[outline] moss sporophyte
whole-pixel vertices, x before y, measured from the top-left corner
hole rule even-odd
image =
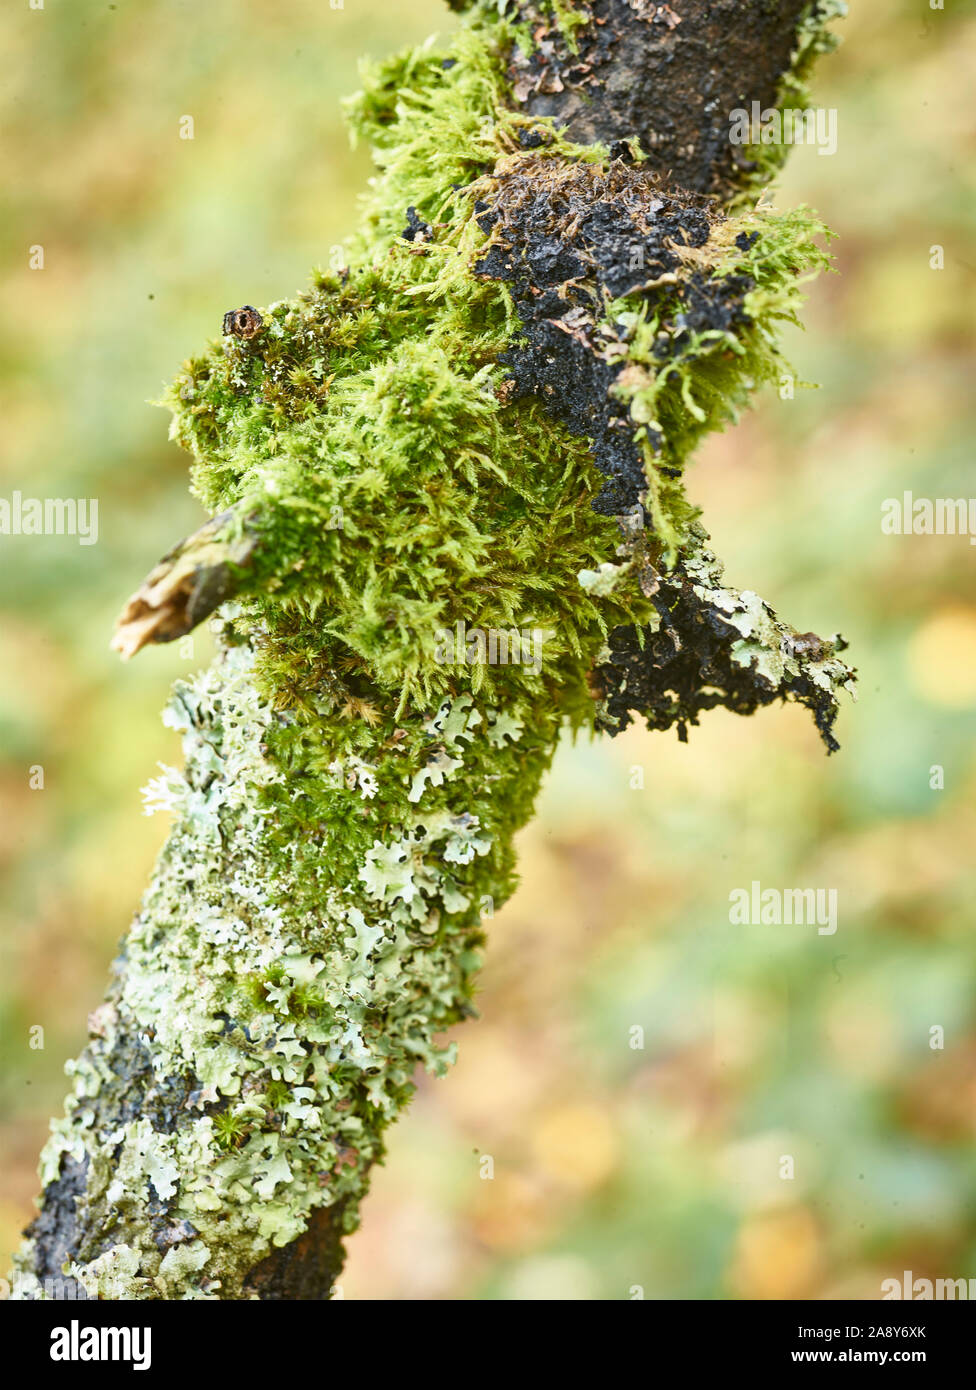
[[[620,152],[572,143],[554,121],[511,110],[509,55],[520,31],[498,14],[472,19],[446,47],[429,44],[365,70],[363,90],[349,105],[353,130],[371,142],[380,171],[342,272],[317,274],[295,299],[229,311],[219,338],[185,364],[168,395],[173,437],[193,455],[193,490],[214,519],[163,559],[125,609],[116,640],[123,653],[178,636],[212,613],[219,646],[212,668],[177,684],[164,720],[182,735],[185,765],[153,780],[148,799],[174,820],[83,1057],[69,1066],[74,1090],[43,1154],[44,1208],[20,1256],[22,1297],[40,1296],[42,1224],[72,1204],[59,1270],[105,1298],[257,1297],[249,1274],[327,1207],[351,1231],[386,1129],[410,1100],[416,1063],[440,1076],[455,1056],[444,1032],[469,1015],[484,940],[481,906],[503,904],[516,886],[513,834],[526,822],[562,730],[620,730],[636,717],[681,736],[716,704],[744,714],[781,698],[807,705],[830,749],[839,688],[852,685],[839,640],[794,633],[757,595],[728,588],[682,479],[698,440],[733,421],[753,389],[783,372],[775,329],[796,317],[804,281],[827,262],[816,217],[753,198],[726,214],[715,200],[678,190],[647,169],[637,141]]]

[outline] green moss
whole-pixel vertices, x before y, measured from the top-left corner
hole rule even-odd
[[[215,1142],[220,1148],[230,1150],[239,1146],[248,1132],[248,1123],[243,1117],[230,1111],[226,1111],[215,1115],[213,1122],[213,1130]]]

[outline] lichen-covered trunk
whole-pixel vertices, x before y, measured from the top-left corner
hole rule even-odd
[[[91,1015],[91,1044],[74,1068],[75,1092],[44,1153],[45,1213],[36,1225],[33,1276],[67,1288],[61,1263],[70,1251],[68,1278],[104,1298],[180,1298],[191,1281],[204,1296],[324,1297],[341,1265],[341,1235],[353,1227],[370,1166],[382,1154],[384,1129],[409,1100],[416,1063],[440,1074],[453,1049],[440,1034],[467,1014],[482,922],[512,890],[513,833],[526,818],[553,747],[557,721],[544,715],[529,729],[506,711],[463,695],[426,715],[397,719],[395,709],[375,709],[368,743],[350,760],[327,726],[316,731],[314,761],[293,761],[279,736],[288,725],[255,690],[249,645],[224,647],[211,671],[176,689],[167,719],[183,731],[186,769],[159,777],[152,790],[176,819],[119,962],[109,998]],[[301,1236],[318,1209],[314,1260],[275,1254]]]
[[[754,593],[729,587],[683,485],[684,468],[701,436],[730,422],[758,384],[781,373],[775,328],[798,312],[801,279],[826,261],[812,214],[778,212],[754,196],[783,150],[732,146],[728,106],[794,98],[837,2],[483,2],[445,50],[425,46],[368,71],[351,118],[372,143],[381,172],[346,266],[291,300],[226,313],[223,338],[186,364],[171,393],[175,437],[194,454],[194,489],[214,519],[167,555],[128,604],[116,642],[124,655],[178,636],[219,608],[219,654],[212,669],[177,688],[167,719],[184,734],[186,769],[156,779],[150,795],[176,819],[74,1073],[73,1093],[42,1157],[43,1203],[19,1258],[15,1298],[327,1298],[387,1128],[408,1102],[417,1063],[440,1073],[452,1056],[443,1032],[468,1014],[484,921],[514,888],[513,835],[526,820],[562,727],[619,732],[636,717],[681,736],[716,704],[744,715],[786,698],[807,706],[830,750],[839,689],[852,686],[840,639],[795,632]]]

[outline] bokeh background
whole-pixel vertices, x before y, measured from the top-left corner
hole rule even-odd
[[[837,155],[796,148],[777,197],[814,204],[837,232],[837,271],[812,286],[806,332],[788,339],[799,376],[821,386],[784,402],[771,390],[736,429],[707,443],[691,481],[734,584],[759,590],[801,630],[844,631],[861,674],[860,700],[841,717],[842,753],[827,760],[803,711],[777,708],[746,721],[714,712],[682,747],[673,736],[641,733],[563,749],[522,844],[523,887],[492,923],[478,1021],[459,1030],[460,1062],[445,1082],[425,1079],[375,1181],[342,1283],[346,1298],[494,1299],[878,1297],[887,1276],[976,1277],[976,578],[976,552],[965,537],[884,536],[880,503],[889,496],[957,497],[973,493],[976,23],[972,4],[855,0],[841,51],[822,65],[816,95],[840,113]],[[42,11],[21,3],[3,9],[2,140],[2,494],[99,498],[99,542],[0,537],[0,953],[0,1265],[32,1213],[36,1155],[63,1093],[62,1063],[75,1053],[166,826],[140,815],[139,787],[179,749],[158,718],[171,679],[207,659],[205,636],[119,665],[106,642],[120,603],[160,554],[202,519],[186,490],[186,462],[150,400],[238,303],[264,304],[299,289],[351,227],[369,156],[349,148],[338,102],[357,87],[357,56],[382,53],[457,22],[434,0],[347,0],[340,11],[319,0],[48,0]],[[837,888],[840,928],[730,926],[728,893],[752,883]],[[44,246],[44,271],[28,269],[33,245]],[[195,139],[178,138],[182,116],[193,115]],[[930,269],[931,246],[944,246],[944,270]],[[41,765],[45,787],[31,790],[28,768]],[[932,1027],[945,1029],[944,1050],[929,1047]]]

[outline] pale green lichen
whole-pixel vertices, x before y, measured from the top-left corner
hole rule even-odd
[[[127,943],[125,973],[102,1032],[74,1070],[75,1092],[43,1155],[45,1177],[56,1178],[63,1154],[90,1156],[86,1201],[114,1237],[113,1252],[73,1262],[72,1275],[109,1298],[130,1278],[142,1297],[241,1297],[243,1277],[266,1252],[297,1237],[314,1207],[361,1195],[368,1168],[382,1152],[382,1130],[409,1098],[416,1061],[440,1075],[454,1054],[437,1036],[467,1011],[481,938],[478,906],[485,896],[500,904],[512,887],[511,827],[524,820],[551,752],[558,719],[544,710],[532,718],[476,705],[470,694],[443,701],[431,714],[381,718],[366,732],[381,779],[381,796],[367,801],[328,770],[283,776],[275,756],[276,741],[296,738],[295,718],[275,713],[253,682],[254,652],[225,632],[222,658],[211,670],[177,687],[167,720],[184,733],[185,771],[168,775],[174,827]],[[167,1133],[141,1115],[98,1135],[97,1100],[109,1074],[119,1016],[130,1030],[152,1040],[153,1065],[159,1077],[185,1077],[191,1090]],[[303,725],[299,735],[340,760],[365,737],[359,724]],[[195,1237],[163,1256],[153,1236],[175,1222],[189,1222]],[[446,754],[438,779],[417,779],[437,754]]]

